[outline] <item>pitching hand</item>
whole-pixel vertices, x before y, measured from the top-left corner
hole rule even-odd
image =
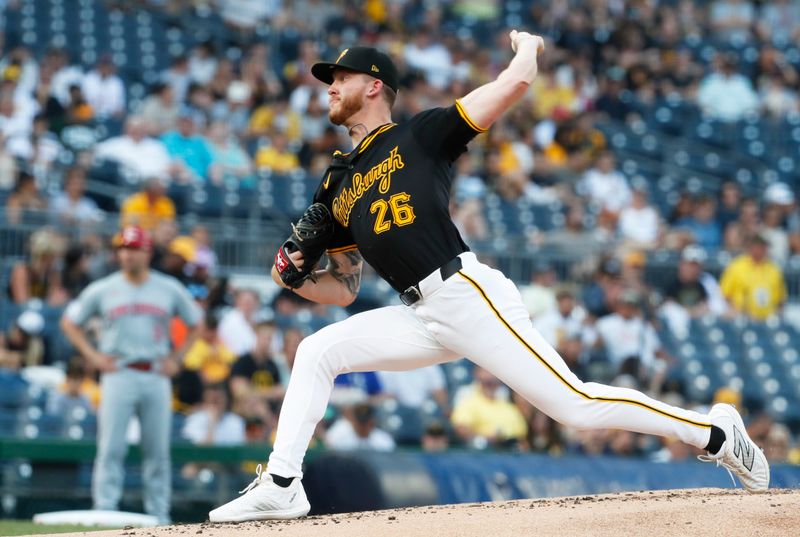
[[[535,49],[538,54],[544,51],[545,47],[543,37],[526,32],[521,32],[516,30],[512,30],[509,35],[511,42],[512,51],[517,52],[521,43],[528,41],[530,41],[535,45]]]

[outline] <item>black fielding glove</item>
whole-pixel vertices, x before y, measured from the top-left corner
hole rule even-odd
[[[326,206],[320,203],[314,203],[306,210],[297,223],[292,225],[292,233],[278,250],[275,256],[275,266],[283,283],[293,289],[300,288],[308,277],[313,280],[313,272],[321,257],[325,251],[333,233],[333,221],[330,212]],[[301,251],[304,260],[302,268],[298,269],[290,259],[289,254],[296,251]]]

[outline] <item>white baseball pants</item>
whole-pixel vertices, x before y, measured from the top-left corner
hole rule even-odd
[[[423,299],[411,306],[390,306],[362,313],[327,327],[305,339],[299,347],[279,419],[275,444],[269,460],[268,472],[285,477],[302,477],[301,464],[317,423],[323,417],[336,375],[353,371],[406,370],[465,357],[489,371],[547,415],[568,426],[583,429],[610,428],[676,438],[695,447],[706,447],[710,437],[710,422],[707,415],[667,405],[634,390],[583,382],[572,373],[558,354],[533,327],[516,286],[500,272],[479,262],[472,252],[461,254],[463,269],[443,283],[437,270],[419,284]]]

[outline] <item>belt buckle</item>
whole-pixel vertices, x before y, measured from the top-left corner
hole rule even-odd
[[[422,297],[420,290],[415,286],[411,286],[399,295],[402,302],[405,306],[410,306],[419,301]]]

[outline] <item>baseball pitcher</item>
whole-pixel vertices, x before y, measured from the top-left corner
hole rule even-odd
[[[488,128],[527,92],[537,73],[537,56],[545,49],[542,37],[512,30],[510,38],[515,57],[497,79],[456,100],[451,106],[423,111],[402,125],[391,122],[391,108],[398,89],[398,72],[388,56],[370,47],[353,47],[342,51],[333,63],[318,63],[311,68],[312,75],[329,85],[329,120],[348,129],[354,148],[348,154],[335,153],[317,191],[311,209],[276,255],[272,275],[276,282],[315,302],[347,305],[356,298],[364,259],[399,293],[403,304],[366,312],[327,327],[304,340],[299,349],[279,419],[275,444],[266,471],[259,473],[243,495],[209,513],[211,522],[300,517],[308,513],[310,507],[301,483],[303,458],[317,422],[323,417],[335,376],[352,371],[403,370],[450,361],[463,356],[482,366],[552,418],[575,428],[613,428],[676,438],[707,451],[706,460],[717,462],[737,474],[746,489],[757,493],[768,488],[769,467],[763,454],[747,435],[739,414],[730,405],[715,405],[708,415],[669,406],[633,390],[583,382],[572,373],[558,354],[533,327],[516,286],[500,272],[479,262],[467,247],[449,217],[448,204],[454,163],[471,139]],[[315,270],[324,243],[330,262],[325,270]]]

